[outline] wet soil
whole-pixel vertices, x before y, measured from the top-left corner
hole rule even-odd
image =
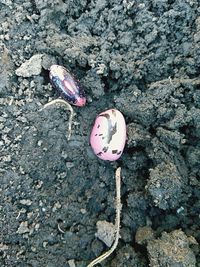
[[[107,1],[103,0],[47,0],[0,0],[0,173],[0,267],[75,267],[85,267],[93,259],[108,249],[105,243],[96,236],[97,228],[96,224],[100,221],[115,222],[115,171],[119,165],[122,169],[122,201],[121,236],[117,249],[101,266],[122,267],[144,266],[159,267],[189,267],[200,266],[200,105],[200,4],[198,0],[111,0]],[[97,158],[90,149],[89,136],[96,115],[109,108],[118,108],[126,119],[128,136],[123,156],[117,162],[106,162]],[[65,66],[78,77],[85,89],[87,100],[86,106],[81,108],[74,107],[75,116],[73,120],[71,140],[67,140],[69,112],[63,106],[51,106],[42,110],[43,105],[59,97],[50,84],[48,74],[48,66],[55,63]],[[34,56],[34,60],[28,61]]]

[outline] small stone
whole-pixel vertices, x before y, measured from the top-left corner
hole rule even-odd
[[[19,227],[17,231],[18,234],[22,234],[30,232],[29,228],[28,227],[28,222],[26,221],[22,222],[21,222]]]
[[[76,267],[74,260],[69,260],[68,263],[70,267]]]
[[[2,243],[0,243],[0,251],[3,251],[8,249],[9,247],[6,245]]]
[[[39,140],[37,144],[38,144],[39,148],[42,144],[44,142],[41,140]]]
[[[24,205],[30,206],[32,203],[32,201],[28,199],[23,199],[19,201],[21,202],[20,203]]]
[[[83,215],[84,214],[87,212],[86,209],[80,209],[80,211]]]
[[[115,238],[115,226],[113,224],[106,221],[98,221],[97,224],[97,233],[95,233],[95,236],[99,238],[102,241],[110,248]]]
[[[61,207],[61,204],[58,202],[56,202],[53,207],[52,210],[54,212],[58,209],[62,208]]]
[[[45,241],[43,243],[43,247],[46,248],[46,247],[48,243],[49,242]]]
[[[35,75],[39,75],[41,73],[42,67],[42,54],[35,54],[37,55],[33,55],[30,59],[25,61],[15,72],[17,76],[28,77],[34,76]]]
[[[38,222],[35,226],[35,229],[37,232],[40,226],[40,224]]]
[[[31,250],[32,252],[36,252],[36,247],[31,246]]]

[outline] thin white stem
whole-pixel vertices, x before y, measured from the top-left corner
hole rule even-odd
[[[121,187],[121,167],[117,168],[115,175],[116,181],[116,211],[115,228],[116,233],[115,236],[115,240],[113,244],[109,250],[103,254],[98,257],[90,263],[87,267],[92,267],[101,262],[111,255],[111,254],[116,248],[118,244],[119,239],[120,225],[120,216],[122,207],[121,200],[121,195],[120,191]]]
[[[65,105],[65,106],[70,112],[69,120],[68,125],[68,131],[67,140],[70,140],[71,136],[72,129],[71,131],[73,116],[74,116],[74,112],[72,107],[69,103],[62,99],[58,98],[58,99],[53,100],[50,102],[44,105],[42,109],[38,110],[40,111],[52,105],[58,104],[62,104]]]

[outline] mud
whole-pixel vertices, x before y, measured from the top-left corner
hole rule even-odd
[[[0,266],[4,267],[46,267],[85,267],[92,260],[109,248],[96,235],[98,221],[115,222],[115,171],[119,165],[122,169],[122,203],[121,236],[117,249],[101,266],[122,267],[138,266],[165,267],[189,267],[200,266],[200,224],[199,220],[200,204],[200,51],[200,5],[198,0],[172,0],[158,1],[154,0],[68,1],[40,0],[20,1],[0,0],[0,181]],[[89,143],[89,136],[96,114],[110,108],[117,108],[124,114],[127,125],[128,134],[127,143],[122,157],[116,162],[104,162],[93,155]],[[48,73],[49,66],[56,63],[63,65],[78,77],[85,88],[88,104],[82,108],[74,107],[75,116],[73,120],[71,140],[67,141],[69,112],[63,106],[52,106],[42,109],[45,104],[58,97],[49,82]],[[35,60],[28,64],[33,56]]]

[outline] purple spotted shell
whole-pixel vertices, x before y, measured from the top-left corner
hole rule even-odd
[[[50,80],[54,88],[56,88],[59,93],[61,97],[68,101],[71,104],[78,106],[84,106],[86,102],[86,100],[85,93],[79,81],[71,74],[70,74],[68,70],[62,66],[58,65],[51,65],[49,74]]]
[[[90,143],[93,150],[96,155],[100,158],[104,160],[113,161],[119,159],[122,154],[125,145],[126,139],[126,125],[125,120],[121,112],[115,109],[110,109],[101,113],[97,116],[93,127],[91,132],[90,139]]]

